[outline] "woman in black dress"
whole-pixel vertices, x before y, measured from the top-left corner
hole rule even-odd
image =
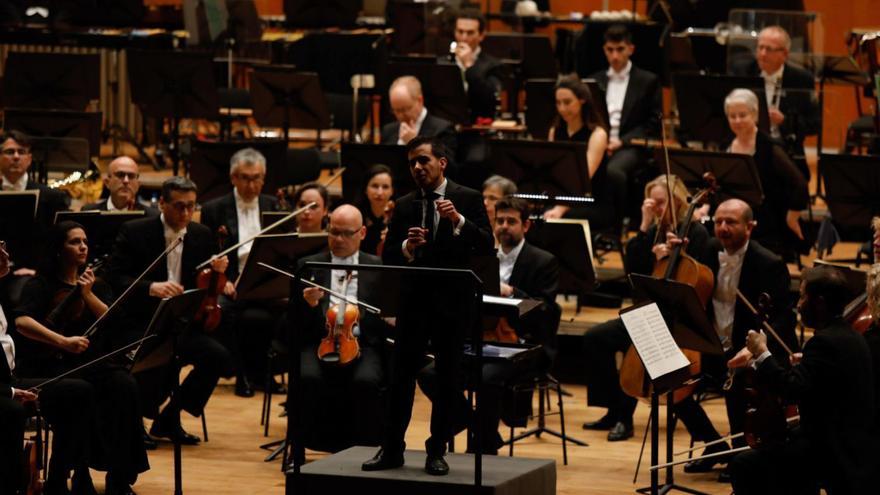
[[[391,169],[384,164],[376,164],[368,170],[365,179],[366,184],[363,196],[358,205],[363,217],[367,231],[364,239],[361,244],[361,250],[371,254],[381,255],[381,247],[390,217],[393,213],[394,203],[391,199],[394,193],[394,189]]]

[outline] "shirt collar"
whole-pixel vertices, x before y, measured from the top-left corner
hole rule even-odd
[[[445,198],[446,194],[446,190],[448,185],[448,179],[444,178],[442,182],[434,191],[439,197],[444,198]]]
[[[497,251],[498,258],[501,260],[507,260],[515,262],[525,243],[525,238],[523,238],[510,252],[505,254],[500,244]]]
[[[4,175],[2,178],[2,190],[22,191],[26,190],[27,181],[28,179],[27,174],[23,174],[18,180],[13,183],[8,180]]]
[[[426,107],[423,107],[423,108],[418,117],[415,123],[415,126],[416,130],[420,130],[423,123],[426,118],[428,112]]]
[[[723,262],[726,261],[736,261],[738,262],[743,259],[744,255],[748,248],[749,241],[747,241],[740,249],[735,252],[731,254],[727,253],[726,249],[722,249],[719,253],[719,260]]]
[[[782,78],[785,66],[783,63],[778,70],[771,74],[769,74],[762,70],[761,73],[761,77],[765,79],[770,80],[774,82]]]
[[[610,65],[606,73],[610,81],[611,80],[624,80],[628,78],[630,74],[632,66],[632,61],[630,60],[621,72],[615,72]]]
[[[233,188],[233,192],[235,201],[238,208],[250,209],[251,208],[258,208],[258,202],[259,196],[255,197],[252,201],[245,201],[238,192],[237,188]]]
[[[185,227],[179,231],[175,231],[165,222],[165,218],[164,213],[160,213],[160,217],[163,227],[164,234],[166,241],[172,240],[183,235],[187,234],[187,227]]]
[[[353,254],[347,257],[339,257],[331,253],[331,262],[335,264],[359,264],[359,251],[355,251]]]

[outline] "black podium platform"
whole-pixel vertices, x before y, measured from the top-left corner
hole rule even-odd
[[[521,458],[498,456],[483,456],[483,478],[481,487],[474,486],[474,456],[467,454],[447,454],[446,459],[451,469],[448,476],[431,476],[424,472],[425,455],[423,451],[405,451],[406,464],[402,468],[383,471],[363,472],[360,465],[376,453],[376,447],[353,447],[320,460],[303,465],[299,477],[298,486],[294,486],[294,477],[288,476],[285,493],[299,495],[349,493],[380,493],[384,495],[438,495],[443,494],[528,495],[550,495],[556,493],[556,468],[554,460]]]

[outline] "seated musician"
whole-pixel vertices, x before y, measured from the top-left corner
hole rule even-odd
[[[7,277],[0,285],[0,299],[12,307],[16,306],[28,276],[34,275],[38,262],[41,258],[46,233],[53,223],[57,212],[68,210],[71,198],[63,192],[52,189],[29,178],[28,172],[32,163],[31,144],[27,136],[17,130],[0,131],[0,172],[3,191],[11,191],[20,192],[28,190],[35,190],[39,192],[38,206],[34,229],[29,232],[16,233],[20,238],[5,239],[12,249],[14,266],[11,277]]]
[[[499,175],[493,175],[486,179],[483,183],[482,189],[483,203],[490,221],[494,223],[495,215],[495,204],[501,199],[517,192],[517,185],[512,181]]]
[[[729,125],[735,136],[728,148],[729,152],[752,155],[755,159],[765,199],[756,212],[757,225],[753,236],[769,249],[777,253],[784,253],[785,248],[796,238],[803,241],[803,235],[799,224],[800,212],[807,208],[809,199],[806,181],[788,157],[783,149],[757,127],[759,105],[757,96],[749,89],[736,89],[725,98],[725,111]]]
[[[439,137],[450,150],[456,150],[456,136],[453,124],[447,120],[430,114],[425,106],[421,83],[414,76],[402,76],[393,81],[389,90],[389,102],[395,121],[384,125],[381,130],[381,144],[390,144],[405,145],[416,136]]]
[[[118,329],[112,322],[102,325],[90,338],[82,335],[97,319],[103,316],[112,300],[109,287],[86,266],[88,255],[88,242],[84,228],[79,223],[64,221],[50,229],[47,248],[50,254],[36,276],[25,285],[21,304],[16,311],[15,323],[19,338],[16,372],[23,377],[35,378],[55,376],[91,359],[112,351],[111,339]],[[92,486],[87,467],[107,471],[107,493],[129,493],[139,474],[149,468],[142,438],[141,416],[136,382],[125,367],[108,361],[99,364],[79,375],[88,385],[86,394],[75,399],[91,412],[94,429],[85,422],[85,445],[86,465],[76,463],[74,483],[81,489]],[[66,306],[62,303],[71,294]]]
[[[384,342],[384,322],[361,308],[359,321],[354,331],[360,346],[360,356],[352,363],[345,365],[322,362],[318,356],[318,344],[328,333],[328,326],[336,322],[327,321],[326,315],[329,307],[340,302],[340,298],[313,286],[292,288],[291,294],[302,292],[302,297],[291,297],[289,312],[293,332],[299,332],[304,346],[301,353],[302,429],[305,435],[304,446],[317,450],[338,451],[354,445],[378,445],[381,439],[385,410],[382,389],[383,378],[382,349]],[[381,257],[358,250],[366,232],[360,211],[351,205],[342,205],[331,213],[328,234],[328,251],[300,259],[299,266],[311,261],[357,265],[362,264],[381,265]],[[345,285],[346,271],[340,270],[320,270],[313,273],[314,282],[339,294],[345,286],[348,298],[369,303],[371,294],[381,290],[378,271],[352,271],[351,281]]]
[[[875,427],[878,433],[880,433],[880,263],[876,263],[868,270],[867,277],[867,302],[871,320],[870,325],[863,334],[871,353],[874,373],[875,399],[875,408],[877,412],[875,416]],[[878,232],[875,229],[875,240],[878,236]],[[874,222],[879,221],[875,216]]]
[[[219,248],[224,249],[257,235],[261,230],[261,213],[278,210],[278,202],[275,197],[261,193],[266,177],[266,158],[254,148],[245,148],[235,153],[230,160],[230,180],[233,186],[232,192],[206,202],[202,207],[200,222],[217,235],[222,226],[226,230],[226,240]],[[253,244],[248,242],[239,247],[230,257],[226,275],[228,281],[224,290],[223,310],[224,326],[231,333],[229,347],[238,360],[235,395],[249,397],[254,395],[251,383],[261,387],[264,382],[267,351],[272,337],[271,332],[275,321],[269,308],[256,304],[234,303],[235,291],[233,284],[244,267]]]
[[[484,52],[480,46],[485,37],[485,32],[487,24],[485,17],[478,9],[463,9],[456,16],[453,35],[456,43],[453,55],[454,61],[462,71],[465,87],[468,97],[468,107],[471,113],[471,121],[475,121],[479,118],[485,118],[494,119],[497,109],[498,96],[501,90],[501,79],[500,72],[502,68],[501,61],[489,54]]]
[[[394,194],[394,188],[392,172],[388,166],[381,164],[376,164],[369,169],[365,176],[366,183],[362,198],[358,202],[361,213],[365,220],[366,232],[361,249],[367,253],[380,255],[387,232],[387,227],[394,210],[394,202],[391,198]]]
[[[662,88],[659,78],[654,74],[636,66],[631,62],[631,57],[636,48],[632,40],[632,36],[625,25],[610,25],[604,34],[603,50],[609,66],[607,71],[598,71],[589,77],[597,81],[605,94],[610,126],[607,151],[609,156],[608,165],[608,174],[616,176],[615,183],[628,185],[636,172],[647,167],[647,157],[641,149],[627,144],[630,139],[660,138],[660,117],[662,113]]]
[[[617,225],[622,209],[620,205],[620,195],[625,187],[625,183],[614,183],[615,177],[608,174],[606,151],[608,142],[608,134],[601,124],[597,114],[592,108],[591,98],[588,87],[580,81],[576,75],[569,75],[561,78],[556,86],[555,95],[557,114],[555,121],[549,132],[548,141],[571,141],[587,143],[587,153],[586,160],[595,203],[585,207],[570,208],[559,204],[544,213],[545,219],[568,217],[589,219],[591,226],[599,230]]]
[[[808,271],[801,282],[798,309],[803,323],[816,331],[804,346],[803,353],[791,357],[768,348],[767,334],[749,330],[745,350],[729,363],[732,367],[752,365],[756,371],[756,384],[764,386],[772,393],[799,405],[800,424],[788,432],[788,438],[777,443],[771,442],[738,454],[730,462],[733,488],[738,495],[789,493],[817,493],[820,486],[829,494],[863,494],[875,492],[877,485],[875,426],[875,402],[871,353],[865,340],[842,319],[843,310],[851,298],[845,278],[837,269],[820,267]],[[787,366],[789,359],[794,366]]]
[[[584,346],[587,358],[588,405],[606,407],[609,411],[599,420],[583,424],[585,429],[609,430],[608,441],[625,440],[633,436],[632,418],[637,401],[624,393],[619,384],[615,354],[619,352],[626,352],[631,343],[619,317],[589,329],[584,335]],[[636,235],[628,243],[625,250],[625,267],[629,273],[648,275],[653,272],[656,261],[668,255],[667,236],[673,229],[670,215],[674,214],[677,222],[684,222],[688,207],[688,191],[683,182],[676,176],[670,176],[668,188],[666,176],[660,176],[647,184],[645,188],[640,227]],[[709,236],[702,224],[693,223],[688,236],[687,252],[699,259],[705,251]],[[673,200],[669,201],[668,189],[672,191]]]
[[[731,63],[730,69],[734,75],[749,76],[759,76],[763,79],[771,126],[770,136],[783,142],[786,150],[791,156],[804,156],[804,141],[807,136],[816,135],[821,125],[821,113],[814,96],[815,80],[813,74],[788,62],[791,45],[791,38],[787,31],[779,26],[767,26],[760,31],[757,42],[755,58]],[[808,179],[809,170],[799,170]]]
[[[300,233],[314,233],[323,232],[325,229],[329,205],[329,194],[326,187],[317,182],[309,182],[300,186],[293,195],[291,203],[294,210],[301,208],[314,201],[317,205],[303,212],[296,217],[296,231]]]
[[[96,210],[107,211],[120,211],[143,210],[149,216],[156,216],[160,213],[154,208],[139,198],[138,193],[140,185],[138,164],[129,156],[119,156],[109,163],[106,175],[103,179],[104,185],[109,192],[109,196],[97,202],[83,206],[82,211]]]
[[[118,233],[108,267],[108,277],[119,293],[132,285],[140,274],[176,240],[183,235],[183,242],[176,247],[135,285],[125,302],[126,322],[122,325],[124,340],[130,342],[141,337],[161,299],[180,295],[184,290],[196,288],[196,265],[211,258],[218,248],[213,234],[207,227],[191,221],[196,204],[196,185],[188,179],[181,177],[171,177],[163,183],[159,207],[162,214],[158,217],[134,220],[123,224]],[[201,415],[220,377],[231,377],[234,372],[234,363],[228,351],[211,336],[196,328],[191,328],[177,339],[178,356],[181,363],[194,366],[180,386],[179,393],[174,394],[160,413],[159,407],[171,393],[173,375],[171,367],[140,373],[136,376],[140,390],[143,416],[155,419],[150,430],[151,436],[178,440],[181,444],[197,444],[200,438],[183,431],[178,415],[182,409],[196,417]],[[222,273],[227,269],[228,261],[225,256],[213,260],[210,266],[213,270]]]
[[[484,363],[482,369],[482,385],[480,401],[482,409],[482,454],[496,455],[503,442],[498,430],[505,394],[510,394],[506,385],[537,370],[548,369],[556,354],[556,331],[558,327],[560,310],[556,302],[559,268],[556,258],[551,254],[528,243],[524,238],[531,225],[528,206],[523,200],[515,198],[502,198],[495,203],[494,232],[499,244],[497,255],[499,259],[500,281],[500,295],[506,297],[541,299],[542,305],[524,316],[521,321],[512,323],[503,318],[496,332],[483,338],[509,342],[542,345],[543,355],[539,364],[530,363],[528,370],[511,362],[496,361]],[[419,373],[419,385],[427,396],[433,400],[436,396],[436,372],[432,363]],[[456,432],[461,430],[470,422],[470,406],[462,393],[455,397],[459,404],[454,408]],[[473,445],[468,445],[469,451],[474,451]]]

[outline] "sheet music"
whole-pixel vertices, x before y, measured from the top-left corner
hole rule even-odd
[[[620,315],[634,345],[649,375],[652,380],[679,369],[689,366],[689,361],[676,344],[656,303],[652,303],[625,312]]]
[[[506,306],[514,307],[518,307],[523,300],[521,299],[487,295],[484,294],[482,297],[483,303],[496,304]]]

